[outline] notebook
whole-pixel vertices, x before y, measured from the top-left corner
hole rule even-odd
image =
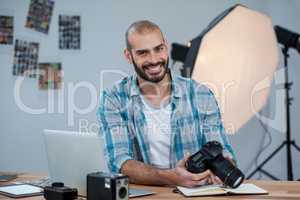
[[[238,188],[234,188],[236,189],[222,187],[221,185],[207,185],[194,188],[189,188],[178,186],[177,187],[177,188],[183,195],[187,197],[199,196],[203,196],[222,195],[236,195],[263,194],[267,194],[269,193],[265,190],[253,184],[249,183],[244,183],[246,184],[241,184]]]

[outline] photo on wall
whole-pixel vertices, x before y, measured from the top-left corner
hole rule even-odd
[[[54,89],[59,89],[61,88],[62,78],[62,70],[61,63],[39,63],[39,74],[40,72],[39,79],[39,89],[43,90]]]
[[[54,5],[54,1],[52,0],[31,0],[27,17],[27,20],[25,26],[26,27],[42,33],[48,34],[51,19],[53,11]]]
[[[36,78],[38,73],[37,68],[38,59],[39,43],[22,40],[16,39],[15,44],[14,50],[13,69],[13,75],[20,76],[25,76],[33,78]]]
[[[76,50],[80,49],[80,44],[81,44],[80,40],[81,36],[81,23],[80,16],[76,15],[59,15],[59,49],[72,49]]]
[[[13,16],[6,16],[0,15],[0,44],[3,45],[12,45],[13,43]]]

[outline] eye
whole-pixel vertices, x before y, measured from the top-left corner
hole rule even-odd
[[[139,56],[146,56],[147,52],[148,51],[142,50],[141,51],[137,51],[136,54]]]
[[[162,45],[160,46],[155,48],[156,53],[157,52],[161,52],[164,51],[165,48],[164,45]]]

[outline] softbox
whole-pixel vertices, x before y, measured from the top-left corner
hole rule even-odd
[[[273,76],[278,63],[278,49],[276,37],[270,17],[241,5],[237,5],[228,9],[215,18],[201,34],[191,41],[191,46],[188,52],[184,65],[185,68],[190,68],[192,72],[191,77],[201,83],[205,84],[212,90],[216,97],[221,111],[223,124],[228,133],[234,133],[263,107],[267,100]]]

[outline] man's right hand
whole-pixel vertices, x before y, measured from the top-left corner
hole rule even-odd
[[[202,173],[198,173],[198,174],[187,171],[185,164],[189,157],[190,156],[185,156],[185,158],[178,162],[176,166],[173,170],[175,174],[175,176],[173,180],[175,184],[175,185],[180,186],[189,187],[193,187],[202,185],[207,184],[222,184],[222,181],[209,170],[207,170]]]

